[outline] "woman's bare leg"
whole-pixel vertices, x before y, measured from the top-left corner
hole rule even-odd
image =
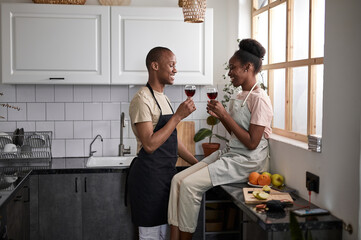
[[[184,232],[180,231],[180,240],[191,240],[192,238],[192,233],[186,232]]]
[[[170,240],[179,240],[180,238],[180,231],[178,227],[176,226],[170,225]]]

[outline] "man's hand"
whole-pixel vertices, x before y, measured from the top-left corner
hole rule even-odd
[[[176,109],[175,115],[179,117],[180,119],[181,120],[185,118],[190,115],[190,114],[196,110],[195,104],[191,98],[189,98],[182,103],[181,103],[177,110]]]

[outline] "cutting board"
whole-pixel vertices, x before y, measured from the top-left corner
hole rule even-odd
[[[262,190],[262,188],[243,188],[243,192],[246,204],[257,204],[264,203],[271,200],[280,200],[288,202],[293,203],[293,200],[289,193],[282,192],[272,189],[271,188],[270,194],[267,200],[261,200],[254,197],[252,193],[256,190]]]
[[[177,132],[178,138],[193,155],[195,155],[195,143],[193,139],[195,134],[195,125],[194,121],[181,121],[177,126]],[[177,161],[176,166],[190,166],[190,164],[181,158],[179,157]]]

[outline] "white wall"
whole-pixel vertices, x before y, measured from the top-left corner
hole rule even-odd
[[[322,153],[309,152],[305,149],[275,140],[271,140],[271,171],[284,174],[288,185],[298,190],[300,195],[307,199],[307,191],[305,185],[305,172],[310,171],[320,177],[320,194],[312,194],[312,203],[328,209],[347,224],[351,224],[354,230],[351,235],[344,231],[342,239],[360,239],[359,234],[360,182],[360,146],[361,84],[361,80],[359,72],[361,52],[360,48],[361,38],[361,30],[360,26],[361,18],[361,2],[357,0],[348,0],[344,1],[334,0],[326,0],[326,9],[325,47],[324,70],[324,95]]]

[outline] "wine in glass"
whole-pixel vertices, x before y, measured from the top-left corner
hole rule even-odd
[[[208,89],[207,87],[207,95],[210,100],[215,99],[217,98],[218,92],[217,88],[213,87],[209,87]]]
[[[196,91],[196,86],[194,85],[186,85],[184,89],[185,90],[185,94],[186,94],[188,98],[193,97]]]

